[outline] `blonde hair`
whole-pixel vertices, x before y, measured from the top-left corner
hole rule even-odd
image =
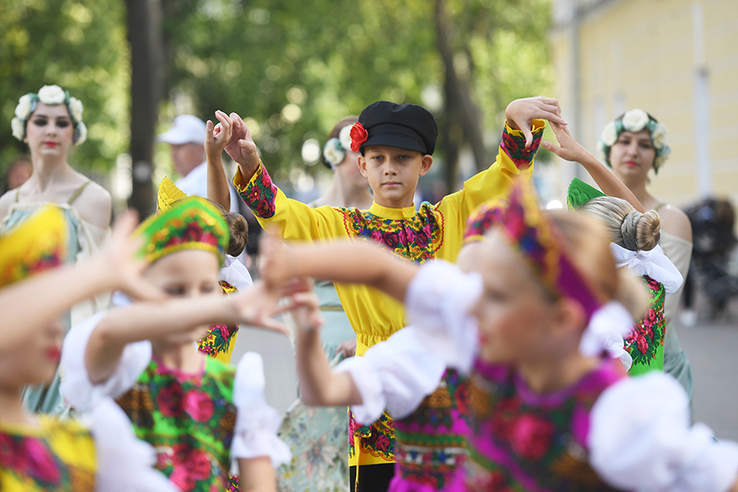
[[[589,282],[590,286],[600,298],[605,301],[616,300],[623,304],[635,319],[641,319],[648,306],[648,298],[642,284],[626,271],[622,269],[618,270],[609,247],[610,240],[607,230],[597,221],[581,214],[560,211],[548,212],[549,217],[556,225],[567,241],[566,248],[571,260],[580,272]]]
[[[649,251],[656,247],[660,238],[661,220],[657,212],[652,210],[645,213],[638,212],[629,202],[619,198],[603,196],[591,199],[581,207],[581,210],[588,212],[601,221],[610,235],[611,241],[626,249],[634,251]]]

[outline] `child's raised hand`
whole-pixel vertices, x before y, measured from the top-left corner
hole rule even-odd
[[[268,289],[265,283],[258,281],[251,287],[230,297],[229,302],[234,311],[235,323],[245,324],[283,333],[289,336],[290,330],[282,323],[272,318],[289,309],[291,305],[279,305],[278,301],[285,295],[289,295],[292,292],[285,289]]]
[[[544,148],[552,152],[563,159],[575,162],[583,162],[586,158],[592,154],[578,142],[574,138],[569,131],[567,127],[551,121],[551,127],[559,144],[559,147],[551,142],[545,141],[541,144]]]
[[[255,172],[259,165],[260,160],[258,155],[257,148],[247,126],[238,114],[234,112],[230,114],[230,118],[232,125],[232,133],[230,138],[225,145],[225,149],[228,154],[241,168],[245,178],[249,178]]]
[[[557,123],[561,125],[567,125],[567,123],[561,116],[561,110],[558,102],[556,99],[539,96],[535,97],[514,100],[506,107],[506,119],[509,126],[513,129],[517,129],[523,132],[526,139],[526,147],[528,147],[533,143],[532,126],[532,119],[545,119],[552,123]]]
[[[110,273],[113,288],[124,292],[131,297],[140,300],[154,301],[164,299],[164,293],[145,279],[143,274],[148,265],[144,260],[137,258],[136,254],[140,247],[142,239],[131,235],[138,222],[136,211],[129,210],[121,215],[113,226],[111,238],[102,250],[98,259],[101,263],[101,267]]]
[[[266,233],[262,235],[259,248],[260,253],[259,258],[259,270],[260,276],[270,289],[276,288],[288,281],[295,278],[298,274],[297,259],[296,255],[290,251],[288,247],[276,238],[274,228],[270,228]]]
[[[308,279],[299,279],[295,288],[298,291],[291,295],[290,300],[289,310],[297,327],[302,330],[309,331],[318,330],[324,323],[320,310],[318,297],[313,291],[313,282]]]
[[[226,145],[230,141],[232,134],[232,123],[229,117],[223,112],[219,110],[214,113],[219,122],[215,127],[212,121],[208,120],[206,124],[206,134],[205,149],[208,159],[215,162],[220,156]]]

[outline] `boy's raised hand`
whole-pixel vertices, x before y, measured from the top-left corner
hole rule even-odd
[[[551,142],[545,141],[542,144],[543,147],[565,160],[582,163],[586,157],[592,154],[578,142],[573,137],[566,126],[561,125],[555,122],[551,122],[551,127],[560,146],[558,146]]]
[[[223,112],[219,110],[214,113],[219,122],[216,126],[209,119],[206,124],[206,134],[205,149],[208,159],[212,161],[217,161],[226,145],[230,140],[232,135],[232,123],[230,118]]]
[[[250,179],[258,168],[260,161],[257,149],[252,137],[248,128],[241,118],[236,112],[229,115],[232,125],[232,133],[230,138],[225,145],[225,149],[229,156],[237,163],[242,174],[245,179]]]
[[[140,300],[155,301],[164,299],[164,293],[145,279],[143,275],[145,270],[148,266],[147,262],[137,257],[137,252],[141,246],[142,238],[131,236],[138,222],[136,211],[129,210],[121,215],[116,221],[113,227],[111,238],[101,251],[96,261],[100,261],[100,267],[109,273],[113,288],[122,291],[131,297]]]
[[[558,102],[556,99],[539,96],[528,98],[518,99],[513,101],[507,106],[505,114],[508,125],[513,129],[517,129],[523,132],[526,139],[526,147],[528,147],[533,143],[532,126],[532,119],[544,119],[562,125],[568,124],[561,116],[561,110]]]

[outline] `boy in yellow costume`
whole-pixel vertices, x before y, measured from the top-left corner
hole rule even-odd
[[[438,130],[432,115],[420,106],[379,101],[367,107],[352,130],[352,150],[362,153],[357,162],[362,174],[367,177],[374,194],[374,204],[366,211],[325,206],[314,209],[287,197],[273,183],[260,159],[248,129],[239,116],[232,112],[233,134],[225,149],[238,164],[238,171],[233,181],[240,195],[264,227],[276,224],[282,239],[299,241],[324,241],[336,238],[362,238],[383,244],[399,256],[420,263],[433,258],[455,261],[462,242],[465,220],[474,208],[488,199],[506,195],[514,177],[531,175],[533,159],[540,143],[546,119],[564,124],[557,100],[538,97],[513,101],[506,109],[506,122],[495,163],[466,182],[462,190],[447,196],[434,206],[424,202],[416,212],[413,201],[418,179],[431,169]],[[386,415],[370,427],[358,426],[350,415],[349,432],[349,457],[352,491],[385,491],[394,473],[394,432],[392,419]],[[337,292],[357,337],[357,355],[361,356],[371,346],[386,339],[405,325],[403,305],[367,286],[336,284]]]

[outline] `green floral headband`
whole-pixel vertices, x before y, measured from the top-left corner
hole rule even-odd
[[[628,131],[637,133],[645,129],[649,131],[652,144],[656,152],[656,158],[653,167],[656,174],[672,151],[666,142],[668,135],[668,131],[664,125],[656,120],[643,110],[639,109],[633,109],[625,112],[623,116],[608,123],[603,130],[599,143],[600,149],[608,166],[611,166],[610,159],[610,149],[617,141],[620,134],[624,131]]]
[[[217,255],[222,266],[229,241],[229,232],[227,224],[221,212],[204,198],[193,196],[175,202],[168,210],[150,217],[137,228],[136,234],[143,238],[143,244],[139,251],[139,255],[148,261],[153,262],[169,254],[185,250],[197,249],[207,251]]]
[[[67,107],[75,128],[73,142],[76,146],[82,143],[87,139],[87,130],[86,126],[82,121],[82,116],[84,109],[80,100],[69,96],[69,92],[56,85],[45,85],[39,90],[38,94],[34,93],[29,93],[22,96],[19,100],[18,104],[15,109],[15,117],[11,120],[12,135],[22,142],[26,135],[26,123],[39,102],[48,105],[56,105],[65,104]]]

